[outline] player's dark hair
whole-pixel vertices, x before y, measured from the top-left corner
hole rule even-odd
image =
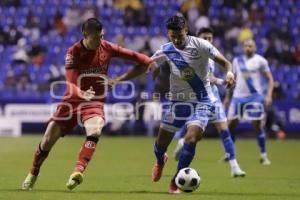
[[[186,28],[186,22],[185,18],[181,16],[176,15],[171,17],[166,21],[166,27],[169,31],[170,30],[178,31],[183,29]]]
[[[90,18],[86,20],[82,25],[82,32],[101,32],[102,30],[103,25],[102,24],[97,18]]]
[[[209,27],[205,27],[201,28],[198,32],[197,35],[200,36],[200,34],[205,33],[211,33],[213,35],[214,33],[213,29]]]

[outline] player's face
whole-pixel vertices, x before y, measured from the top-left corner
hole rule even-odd
[[[182,48],[184,47],[187,36],[187,32],[186,29],[181,29],[183,30],[176,31],[172,30],[168,30],[168,36],[170,40],[174,45],[177,48]]]
[[[104,34],[103,36],[103,31],[94,31],[96,32],[86,33],[85,35],[85,39],[87,44],[90,49],[96,49],[100,46],[101,42],[102,38],[103,40]]]
[[[213,37],[212,33],[207,32],[205,33],[206,32],[202,33],[198,36],[201,38],[210,42],[211,44],[213,41]]]
[[[249,56],[253,55],[256,50],[256,48],[255,44],[253,40],[248,40],[243,43],[244,53]]]

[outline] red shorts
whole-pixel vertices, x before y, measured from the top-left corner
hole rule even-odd
[[[102,118],[105,120],[104,112],[103,108],[104,104],[99,102],[85,103],[72,103],[62,102],[57,106],[57,110],[56,111],[50,119],[49,122],[53,121],[57,122],[60,126],[62,130],[62,135],[65,135],[71,133],[72,129],[77,125],[82,125],[83,127],[83,123],[87,120],[93,117],[98,116]]]

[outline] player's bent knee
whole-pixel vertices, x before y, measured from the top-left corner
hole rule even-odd
[[[201,128],[197,126],[191,126],[190,128],[189,126],[187,133],[185,137],[185,143],[188,143],[195,144],[203,138],[203,132],[202,128]]]
[[[100,117],[95,117],[91,118],[85,121],[84,124],[86,131],[87,136],[100,137],[102,130],[102,129],[104,126],[104,120]]]

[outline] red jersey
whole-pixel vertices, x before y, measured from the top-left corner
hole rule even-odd
[[[64,96],[62,101],[73,102],[80,102],[84,101],[80,96],[82,92],[88,90],[92,86],[95,92],[95,98],[91,101],[103,102],[105,101],[104,90],[105,86],[97,81],[103,81],[103,77],[106,77],[110,60],[113,57],[117,57],[122,58],[136,62],[143,65],[149,65],[152,61],[148,56],[126,49],[114,44],[107,42],[109,41],[102,40],[100,46],[95,50],[89,50],[85,48],[83,44],[83,40],[81,40],[68,49],[65,59],[66,78],[67,84],[67,88]]]

